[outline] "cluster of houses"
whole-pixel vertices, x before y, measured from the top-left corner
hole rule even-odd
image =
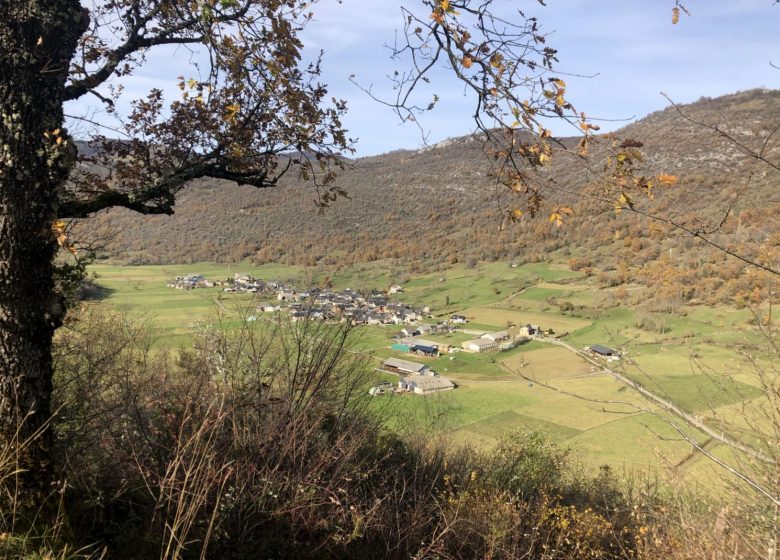
[[[233,280],[229,280],[219,285],[224,285],[223,291],[228,292],[244,292],[248,293],[271,292],[287,287],[277,282],[273,281],[267,282],[242,273],[235,273]]]
[[[283,306],[291,311],[290,316],[293,321],[309,319],[348,321],[355,325],[404,325],[418,322],[431,315],[429,306],[415,307],[399,302],[389,300],[388,294],[403,293],[401,285],[393,284],[387,292],[376,290],[365,292],[358,292],[349,288],[337,291],[326,289],[314,288],[300,292],[290,285],[274,281],[265,281],[245,274],[235,273],[234,278],[221,282],[210,282],[201,275],[191,275],[177,278],[168,283],[168,286],[183,289],[190,289],[202,287],[222,286],[225,292],[237,292],[267,294],[269,299],[276,301],[258,305],[258,312],[279,312]]]
[[[190,289],[213,287],[214,285],[212,282],[206,279],[202,275],[196,274],[189,274],[191,275],[177,276],[166,284],[169,288],[192,290]]]
[[[383,362],[382,369],[387,372],[397,374],[399,378],[396,392],[406,392],[423,395],[455,389],[455,386],[449,378],[439,375],[424,364],[393,358],[389,358]],[[382,393],[373,388],[368,392],[373,395]]]
[[[430,308],[426,306],[419,308],[400,302],[391,302],[385,293],[377,290],[372,290],[366,293],[360,293],[349,288],[339,291],[323,290],[315,288],[307,292],[278,293],[278,301],[287,301],[291,310],[291,317],[293,321],[305,319],[318,319],[337,320],[357,325],[404,325],[418,322],[430,315]]]

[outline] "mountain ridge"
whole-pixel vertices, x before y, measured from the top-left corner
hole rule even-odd
[[[672,242],[679,242],[679,231],[661,227],[661,240],[655,224],[625,212],[619,215],[591,195],[612,135],[604,135],[592,151],[590,167],[584,168],[573,154],[554,158],[549,172],[562,192],[551,193],[538,218],[529,218],[507,228],[502,218],[516,201],[489,177],[489,162],[477,137],[470,135],[416,150],[398,150],[381,155],[356,158],[336,181],[349,194],[319,216],[313,203],[315,192],[288,175],[277,188],[261,190],[210,180],[199,180],[180,195],[174,216],[140,216],[117,208],[100,214],[90,223],[115,228],[120,234],[107,246],[106,256],[130,264],[184,263],[202,261],[235,262],[248,258],[259,263],[273,261],[309,265],[345,265],[389,258],[429,268],[459,261],[508,259],[528,261],[575,256],[588,260],[597,272],[608,273],[622,263],[641,269],[659,258]],[[643,203],[641,209],[693,225],[724,222],[723,231],[712,234],[725,244],[746,219],[763,221],[776,233],[778,177],[720,134],[681,117],[673,106],[653,113],[613,133],[616,137],[637,139],[643,143],[643,173],[670,173],[680,178],[676,186]],[[691,119],[720,126],[742,144],[764,149],[771,158],[780,153],[780,139],[770,133],[780,127],[780,90],[750,90],[713,99],[705,98],[679,108]],[[556,228],[546,219],[549,208],[559,204],[571,205],[575,214],[564,227]],[[685,239],[682,243],[699,247],[701,241]],[[577,139],[561,138],[562,143],[572,146]],[[713,253],[707,262],[720,262],[720,256]],[[625,248],[627,238],[639,242]]]

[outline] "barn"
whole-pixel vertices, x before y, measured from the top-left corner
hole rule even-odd
[[[427,365],[394,358],[386,359],[383,364],[385,370],[394,373],[405,375],[411,374],[420,375],[430,375],[430,369]]]
[[[618,352],[615,350],[602,345],[596,344],[591,346],[590,347],[590,352],[597,355],[601,356],[610,357],[618,355]]]

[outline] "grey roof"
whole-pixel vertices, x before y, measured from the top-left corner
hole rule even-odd
[[[437,342],[418,337],[407,337],[407,339],[411,345],[419,345],[435,347],[443,346],[444,344]]]
[[[481,338],[489,338],[494,340],[498,338],[508,338],[509,336],[508,332],[506,331],[496,331],[498,332],[493,332],[484,334]]]
[[[474,344],[480,347],[485,346],[495,345],[497,343],[494,341],[489,339],[481,338],[480,339],[470,340],[472,341],[468,341],[464,344],[469,345]]]
[[[394,358],[390,358],[384,361],[384,366],[392,367],[404,371],[412,373],[422,371],[428,367],[424,364],[421,364],[404,360]]]
[[[413,384],[418,387],[423,391],[430,390],[438,390],[454,388],[454,385],[449,378],[441,376],[429,376],[413,375],[404,378],[404,381],[408,386]]]

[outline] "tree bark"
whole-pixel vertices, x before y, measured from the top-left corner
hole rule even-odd
[[[15,479],[21,491],[29,497],[47,495],[52,481],[51,432],[47,426],[51,415],[52,370],[51,347],[53,334],[64,314],[64,303],[54,290],[53,261],[57,248],[57,241],[52,229],[57,213],[58,192],[74,163],[75,147],[62,129],[64,90],[70,63],[78,40],[88,24],[88,15],[76,0],[0,0],[0,452],[12,453],[20,473]]]

